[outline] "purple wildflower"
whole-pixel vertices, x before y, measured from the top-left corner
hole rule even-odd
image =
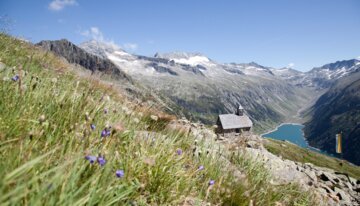
[[[103,130],[102,129],[101,136],[102,137],[107,137],[111,135],[111,130],[106,128]]]
[[[124,170],[118,170],[116,171],[116,175],[118,178],[122,178],[124,175]]]
[[[105,158],[100,156],[97,158],[97,162],[102,166],[104,166],[106,162]]]
[[[102,129],[101,136],[102,137],[106,137],[107,133],[106,129],[104,129],[103,131]]]
[[[107,114],[108,113],[108,109],[106,107],[104,110],[104,114]]]
[[[210,180],[209,183],[210,186],[215,184],[215,180]]]
[[[11,78],[13,82],[14,81],[18,81],[19,79],[19,75],[16,75]]]
[[[92,130],[95,130],[96,126],[93,124],[90,125],[90,126]]]
[[[87,155],[86,157],[85,155],[85,159],[87,160],[92,164],[97,160],[96,156]]]
[[[203,170],[204,168],[203,164],[202,166],[201,164],[198,168],[199,171]]]
[[[182,149],[177,149],[176,152],[178,155],[182,155],[183,152]]]

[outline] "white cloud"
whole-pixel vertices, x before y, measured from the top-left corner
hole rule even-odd
[[[359,56],[355,59],[360,60],[360,56]]]
[[[54,0],[51,2],[50,3],[48,7],[49,9],[55,11],[59,11],[63,9],[67,6],[77,5],[77,4],[76,0]]]
[[[122,48],[126,50],[133,51],[137,50],[138,46],[138,44],[134,43],[124,43],[124,44],[120,46],[116,44],[113,40],[106,39],[103,34],[101,30],[97,27],[91,27],[90,29],[86,30],[80,30],[79,34],[85,37],[90,38],[99,42],[105,43],[106,44],[114,48]]]
[[[104,38],[103,34],[98,27],[92,27],[88,30],[80,31],[80,33],[82,36],[89,37],[95,40],[102,42],[104,41]]]
[[[133,51],[137,49],[138,47],[139,46],[135,43],[126,43],[123,45],[124,49]]]
[[[290,68],[292,68],[296,65],[293,63],[289,63],[287,67]]]

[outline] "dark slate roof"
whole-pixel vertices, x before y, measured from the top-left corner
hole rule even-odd
[[[233,114],[221,114],[223,115],[219,115],[219,118],[223,129],[234,129],[243,128],[252,127],[253,123],[252,122],[248,116],[244,114],[245,115],[240,116]]]

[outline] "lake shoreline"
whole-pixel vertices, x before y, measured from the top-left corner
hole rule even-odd
[[[303,132],[304,125],[297,123],[283,123],[279,125],[278,124],[277,128],[269,132],[262,134],[263,139],[264,138],[271,138],[279,140],[286,140],[295,144],[303,148],[309,148],[309,144],[304,136],[304,130]]]
[[[263,137],[263,135],[271,133],[277,130],[278,130],[278,128],[284,125],[288,125],[286,124],[293,125],[298,125],[305,126],[303,124],[299,123],[282,123],[279,125],[274,129],[270,131],[268,131],[259,135],[262,137]]]

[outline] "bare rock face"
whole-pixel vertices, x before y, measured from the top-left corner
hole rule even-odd
[[[52,52],[59,56],[63,57],[70,63],[77,64],[93,72],[99,71],[110,75],[115,78],[119,80],[125,80],[128,82],[132,82],[132,79],[113,63],[109,59],[104,59],[99,56],[89,53],[81,48],[72,43],[65,39],[54,41],[41,41],[35,45]]]
[[[262,161],[269,170],[274,178],[272,182],[274,185],[283,184],[287,184],[292,182],[296,182],[306,190],[313,190],[321,196],[325,201],[326,199],[328,205],[342,205],[346,206],[355,205],[360,205],[360,195],[359,186],[360,181],[350,177],[347,174],[339,173],[327,168],[321,168],[309,163],[299,163],[284,159],[269,152],[263,147],[259,147],[258,149],[251,147],[247,147],[246,151],[254,156],[258,161]]]
[[[268,169],[272,176],[271,184],[275,185],[279,185],[293,183],[297,183],[306,190],[314,191],[316,195],[326,202],[326,205],[342,205],[346,206],[355,205],[360,205],[360,181],[350,177],[346,174],[335,172],[334,170],[326,168],[318,167],[310,163],[302,163],[291,161],[275,155],[271,153],[264,148],[262,143],[263,139],[259,136],[250,134],[246,135],[236,135],[232,138],[225,138],[217,142],[228,145],[228,148],[233,148],[237,149],[242,148],[246,153],[251,155],[257,161],[263,162],[265,167]]]

